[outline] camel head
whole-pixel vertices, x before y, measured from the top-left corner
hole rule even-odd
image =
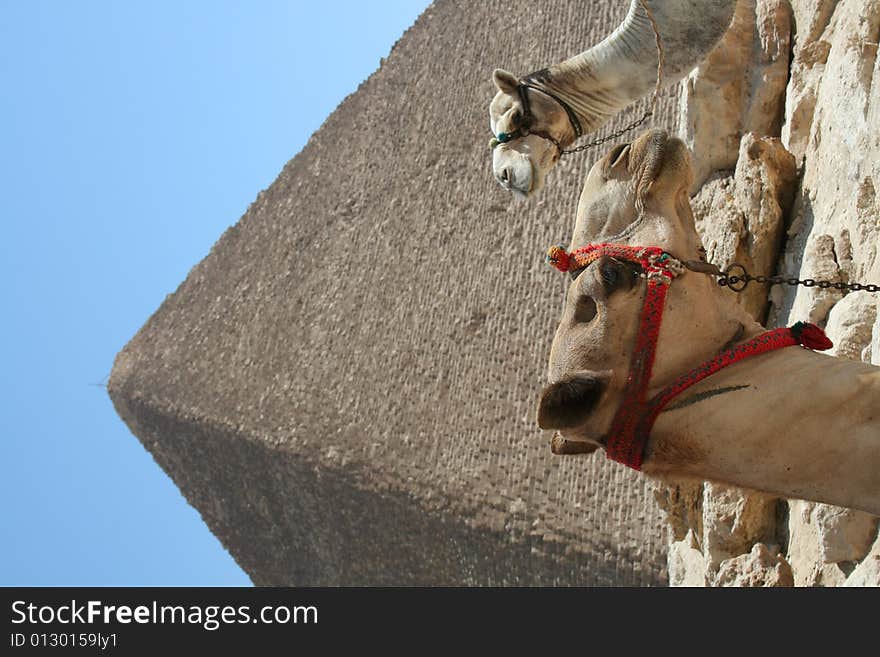
[[[490,105],[490,126],[493,136],[493,171],[496,178],[503,187],[523,197],[541,189],[547,172],[554,167],[562,153],[563,144],[571,144],[576,138],[575,125],[559,100],[531,85],[531,77],[521,81],[511,73],[497,68],[493,74],[493,81],[498,91]]]
[[[540,397],[536,419],[541,428],[557,430],[550,447],[557,454],[588,453],[604,446],[608,456],[654,477],[703,480],[880,514],[880,489],[877,485],[880,452],[880,367],[815,353],[832,345],[819,327],[799,322],[790,327],[766,331],[735,300],[735,295],[708,276],[688,197],[692,174],[688,152],[682,142],[654,129],[630,143],[615,147],[590,169],[580,200],[573,239],[569,249],[552,249],[548,256],[571,277],[550,353],[547,385]]]
[[[549,384],[540,397],[537,423],[544,429],[557,429],[565,440],[601,445],[622,399],[645,293],[645,282],[638,265],[606,256],[582,269],[568,272],[571,277],[562,314],[551,348],[548,373]],[[650,130],[630,144],[618,145],[597,162],[589,173],[582,192],[570,252],[592,243],[610,243],[634,246],[659,246],[680,261],[703,259],[703,250],[695,228],[688,193],[692,178],[689,154],[683,142],[659,130]],[[649,390],[651,394],[709,356],[734,337],[761,329],[733,303],[709,276],[687,270],[669,285]]]
[[[505,70],[495,69],[493,79],[497,92],[489,107],[493,175],[502,187],[525,198],[540,190],[549,171],[556,165],[564,150],[581,136],[595,131],[626,106],[654,91],[658,83],[659,52],[657,42],[658,34],[664,55],[660,84],[667,86],[683,78],[708,54],[728,28],[737,0],[631,0],[630,9],[623,23],[603,41],[584,52],[556,65],[520,78]]]

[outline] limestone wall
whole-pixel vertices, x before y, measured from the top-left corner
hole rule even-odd
[[[741,0],[734,28],[707,62],[682,83],[682,131],[695,152],[698,175],[693,204],[708,255],[718,263],[742,262],[752,271],[770,271],[833,281],[880,283],[880,209],[875,190],[880,177],[880,67],[877,62],[880,10],[879,0]],[[671,585],[803,586],[880,585],[880,543],[876,516],[826,505],[782,500],[707,484],[658,490],[670,522],[669,572]],[[880,364],[879,295],[777,286],[768,291],[752,288],[740,300],[757,317],[776,327],[804,319],[822,325],[835,343],[834,355]]]

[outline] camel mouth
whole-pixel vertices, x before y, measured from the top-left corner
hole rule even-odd
[[[543,429],[553,429],[561,431],[570,431],[581,427],[586,423],[607,388],[608,378],[603,374],[584,371],[548,385],[543,391],[538,404],[537,419],[538,426]]]
[[[517,198],[523,200],[527,199],[532,195],[533,191],[531,184],[527,187],[505,182],[498,180],[499,183],[505,191],[511,192]]]
[[[540,177],[532,158],[527,155],[513,151],[505,151],[499,158],[493,168],[493,173],[497,183],[504,189],[514,193],[518,198],[526,199],[539,187],[537,183]]]

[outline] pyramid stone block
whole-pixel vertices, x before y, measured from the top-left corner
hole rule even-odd
[[[543,193],[525,203],[510,196],[493,181],[487,144],[491,70],[498,65],[522,74],[568,57],[599,41],[623,19],[628,2],[574,0],[482,2],[447,0],[433,4],[395,46],[378,71],[349,96],[164,303],[117,357],[108,389],[117,411],[257,585],[662,585],[666,583],[666,532],[649,481],[601,455],[556,457],[549,450],[550,435],[538,430],[533,416],[566,283],[542,262],[547,245],[568,241],[582,180],[599,151],[567,159],[554,170]],[[665,94],[652,124],[672,129],[678,122],[674,89]],[[624,113],[607,127],[614,130],[633,118]]]

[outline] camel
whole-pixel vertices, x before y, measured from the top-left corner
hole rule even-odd
[[[615,147],[594,165],[585,180],[569,251],[557,247],[552,256],[573,276],[550,352],[547,385],[538,403],[537,422],[542,429],[557,430],[551,445],[556,453],[588,453],[617,443],[620,404],[632,402],[632,372],[648,371],[643,399],[651,399],[684,373],[717,356],[741,348],[766,332],[706,270],[704,251],[694,225],[688,192],[692,177],[689,153],[682,141],[652,129],[630,144]],[[797,344],[747,357],[706,377],[670,400],[643,434],[636,467],[646,475],[668,481],[705,480],[773,494],[852,508],[880,515],[880,367],[831,357]],[[661,248],[679,267],[661,270],[668,276],[654,287],[666,291],[653,365],[632,357],[641,330],[640,317],[651,280],[645,281],[645,267],[586,245],[599,244]],[[585,262],[582,253],[593,253],[594,262]]]
[[[524,198],[542,189],[547,174],[557,163],[563,150],[583,134],[594,132],[621,109],[653,90],[679,81],[704,59],[729,28],[737,0],[633,0],[623,24],[599,44],[560,63],[519,78],[508,71],[496,69],[492,76],[498,91],[490,105],[490,125],[493,136],[493,174],[503,187]],[[657,81],[660,43],[663,51],[662,79]]]

